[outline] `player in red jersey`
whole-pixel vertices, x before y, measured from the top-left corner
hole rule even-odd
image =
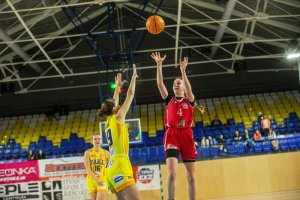
[[[165,153],[168,174],[167,175],[167,184],[168,198],[169,200],[174,199],[175,191],[175,181],[178,170],[178,164],[179,154],[180,154],[186,169],[187,175],[189,199],[191,200],[195,200],[196,195],[195,182],[195,161],[197,157],[197,153],[193,136],[192,127],[194,120],[194,104],[195,98],[186,74],[186,68],[188,63],[188,59],[186,56],[182,62],[181,61],[180,68],[183,79],[176,78],[173,83],[173,91],[175,95],[172,97],[168,92],[163,82],[162,67],[162,63],[167,56],[161,57],[159,52],[155,52],[150,56],[157,62],[157,83],[160,93],[166,104],[165,126],[166,130],[163,141]]]

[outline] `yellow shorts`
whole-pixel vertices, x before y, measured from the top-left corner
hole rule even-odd
[[[104,185],[103,186],[99,186],[95,180],[91,178],[88,177],[86,180],[86,184],[88,191],[89,195],[90,193],[103,192],[108,192],[108,186],[106,180],[106,179],[101,178],[100,180],[104,182]]]
[[[128,156],[120,156],[116,155],[118,156],[112,156],[107,168],[106,172],[106,176],[109,190],[114,193],[118,192],[127,187],[135,184],[135,181],[133,177],[133,173],[131,164]]]

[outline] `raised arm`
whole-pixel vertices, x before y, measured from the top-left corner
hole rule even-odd
[[[182,75],[182,79],[185,86],[185,91],[187,98],[190,102],[194,102],[195,98],[193,92],[192,93],[192,88],[187,77],[186,73],[186,69],[188,62],[188,57],[184,57],[184,59],[185,60],[181,61],[180,67]]]
[[[87,174],[91,176],[97,183],[100,187],[101,186],[104,184],[100,179],[99,180],[93,171],[91,170],[90,165],[89,156],[89,152],[87,151],[85,151],[84,156],[84,164]]]
[[[133,99],[135,92],[136,79],[138,76],[136,71],[136,67],[134,63],[133,68],[133,73],[132,77],[127,93],[126,98],[123,104],[119,110],[116,115],[117,120],[118,120],[123,123],[125,122],[125,117],[129,109]]]
[[[152,53],[151,56],[156,62],[157,64],[157,85],[160,92],[162,98],[165,99],[167,98],[168,94],[168,92],[163,82],[162,66],[162,62],[165,60],[166,56],[165,54],[164,57],[161,57],[159,52],[154,52],[156,53]]]
[[[122,81],[122,74],[120,73],[118,73],[116,77],[115,75],[115,89],[114,93],[113,98],[115,101],[116,106],[120,105],[119,104],[119,96],[120,90],[122,86],[126,81],[127,80]]]

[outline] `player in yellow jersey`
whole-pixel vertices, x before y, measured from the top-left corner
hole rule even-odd
[[[135,65],[134,64],[132,78],[128,89],[126,98],[122,106],[119,108],[119,93],[120,87],[124,81],[122,82],[121,74],[118,74],[116,78],[116,87],[113,99],[108,99],[103,102],[100,109],[99,114],[100,117],[106,117],[105,129],[106,135],[108,141],[111,158],[109,163],[107,167],[107,178],[108,186],[111,191],[116,194],[118,200],[139,200],[141,199],[139,191],[137,187],[133,178],[133,173],[131,163],[129,159],[128,153],[129,149],[129,138],[128,131],[127,127],[125,123],[125,117],[129,109],[132,102],[134,96],[137,74]]]
[[[110,156],[108,151],[101,148],[102,141],[101,140],[101,136],[98,134],[94,134],[96,135],[92,135],[92,140],[93,148],[86,150],[84,156],[84,163],[87,173],[87,179],[86,181],[87,187],[91,200],[105,200],[108,192],[108,186],[106,180],[106,167],[109,161]]]

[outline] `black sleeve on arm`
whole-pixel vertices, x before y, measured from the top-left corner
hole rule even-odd
[[[196,102],[196,101],[195,97],[193,102],[192,102],[188,100],[190,104],[194,107]]]
[[[166,105],[168,105],[169,101],[170,102],[172,98],[172,96],[168,95],[166,99],[165,100]]]

